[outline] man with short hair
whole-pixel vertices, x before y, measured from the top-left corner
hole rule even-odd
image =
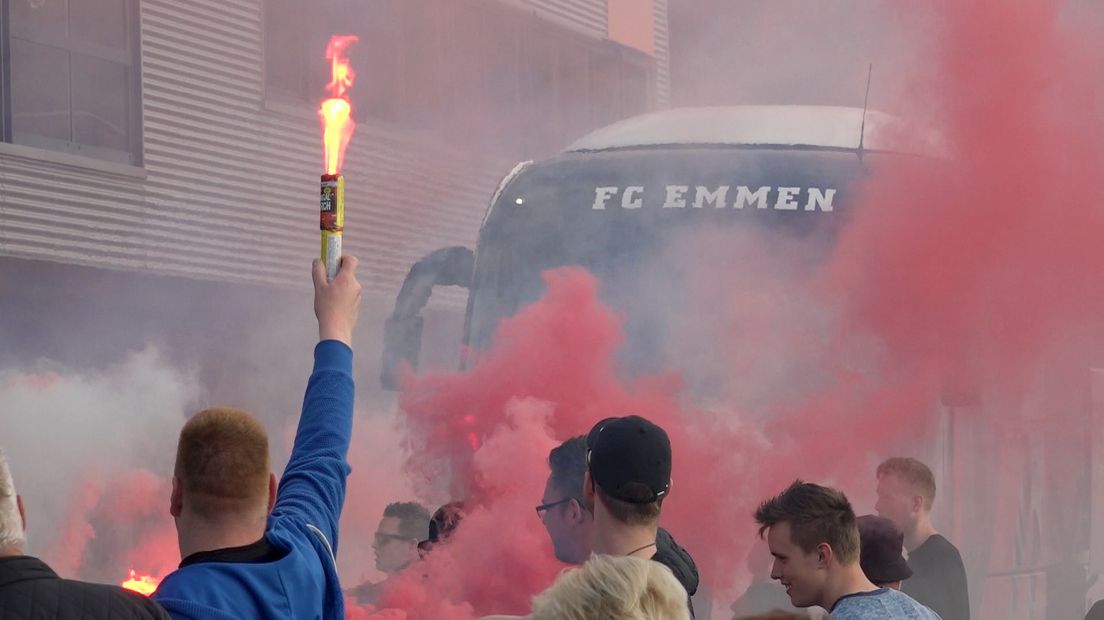
[[[938,615],[901,592],[875,586],[864,574],[860,565],[860,541],[855,515],[847,498],[838,490],[797,480],[781,494],[762,503],[755,513],[760,536],[765,535],[774,561],[771,576],[784,586],[793,604],[798,607],[819,606],[829,610],[833,620],[870,620],[899,619],[938,620]]]
[[[377,582],[367,581],[349,590],[348,594],[354,598],[360,605],[377,605],[388,586],[389,579],[400,573],[421,556],[419,545],[428,535],[431,518],[427,508],[415,502],[394,502],[386,506],[382,517],[374,536],[373,547],[376,568],[385,574],[385,578]]]
[[[140,595],[115,586],[62,579],[40,559],[24,554],[25,540],[25,513],[22,497],[17,494],[11,472],[4,455],[0,451],[0,618],[24,620],[161,620],[169,618],[166,612],[155,603]]]
[[[934,610],[945,620],[969,620],[970,614],[967,578],[962,558],[956,547],[936,531],[933,525],[931,515],[936,489],[934,477],[930,469],[918,459],[897,457],[888,459],[877,467],[877,501],[875,508],[879,515],[891,519],[904,534],[904,544],[908,552],[908,563],[914,575],[901,586],[903,591]]]
[[[584,482],[587,468],[586,458],[587,452],[585,436],[578,436],[567,440],[550,452],[548,459],[550,473],[540,504],[536,510],[551,540],[556,558],[565,563],[581,565],[591,556],[593,547],[593,515],[583,495]]]
[[[860,539],[860,565],[864,573],[876,586],[901,590],[902,582],[913,575],[903,555],[903,535],[893,522],[887,518],[871,515],[864,515],[857,518],[857,523]]]
[[[583,498],[593,517],[593,553],[649,558],[670,568],[691,597],[697,591],[699,577],[695,563],[688,553],[676,544],[669,534],[658,526],[662,504],[670,493],[672,464],[671,446],[667,433],[661,428],[638,415],[604,419],[594,426],[585,440],[587,450],[583,486]],[[688,597],[688,606],[693,617],[693,606]]]
[[[397,574],[419,558],[418,543],[428,537],[431,516],[427,508],[415,502],[395,502],[387,505],[374,537],[373,547],[377,569],[388,574]]]
[[[351,435],[354,399],[351,342],[360,300],[360,286],[355,277],[356,258],[345,256],[337,276],[329,282],[321,261],[314,262],[315,310],[319,328],[319,340],[290,459],[278,486],[270,470],[267,434],[259,422],[241,409],[211,408],[194,415],[183,427],[178,445],[170,509],[176,525],[182,561],[178,569],[164,579],[153,596],[177,619],[227,620],[241,618],[344,618],[344,602],[336,570],[338,522],[345,495],[346,479],[350,470],[346,458]]]

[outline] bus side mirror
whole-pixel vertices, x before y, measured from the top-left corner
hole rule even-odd
[[[385,320],[381,381],[382,387],[387,390],[398,390],[396,372],[399,365],[405,361],[413,368],[417,367],[421,347],[424,318],[416,315],[403,318],[393,316]]]
[[[394,313],[385,321],[381,374],[381,386],[389,390],[398,389],[396,371],[403,361],[416,369],[421,346],[423,319],[420,313],[427,303],[434,287],[454,285],[470,289],[474,268],[474,252],[463,246],[441,248],[425,256],[411,267],[396,298]]]

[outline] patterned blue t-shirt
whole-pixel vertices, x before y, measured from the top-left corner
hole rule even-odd
[[[829,617],[834,620],[941,620],[940,616],[930,609],[922,605],[907,595],[899,591],[885,588],[872,591],[856,593],[844,596],[837,600],[832,609]]]

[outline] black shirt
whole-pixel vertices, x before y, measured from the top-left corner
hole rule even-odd
[[[688,605],[691,618],[695,618],[695,614],[691,598],[697,591],[699,583],[699,576],[695,562],[688,552],[676,543],[671,534],[662,528],[657,531],[656,552],[650,559],[668,567],[673,573],[677,580],[681,583],[688,593]]]
[[[195,564],[210,562],[249,563],[264,563],[276,561],[282,558],[288,554],[272,546],[264,536],[261,539],[249,545],[196,552],[183,559],[179,565],[180,568]]]
[[[909,553],[908,563],[913,572],[913,576],[902,583],[902,591],[940,615],[943,620],[969,620],[970,614],[966,574],[960,554],[956,547],[940,534],[934,534],[916,549]]]

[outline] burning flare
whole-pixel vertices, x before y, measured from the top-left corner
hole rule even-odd
[[[355,76],[346,54],[347,48],[358,40],[355,35],[335,35],[330,39],[326,52],[326,58],[331,61],[332,71],[331,81],[326,87],[331,97],[324,100],[318,110],[323,126],[324,163],[327,174],[336,174],[340,171],[345,150],[355,129],[355,123],[351,117],[352,106],[347,96],[347,91],[353,84]]]
[[[151,596],[155,591],[159,583],[159,579],[149,575],[138,576],[134,569],[129,569],[129,579],[122,582],[121,587],[146,596]]]

